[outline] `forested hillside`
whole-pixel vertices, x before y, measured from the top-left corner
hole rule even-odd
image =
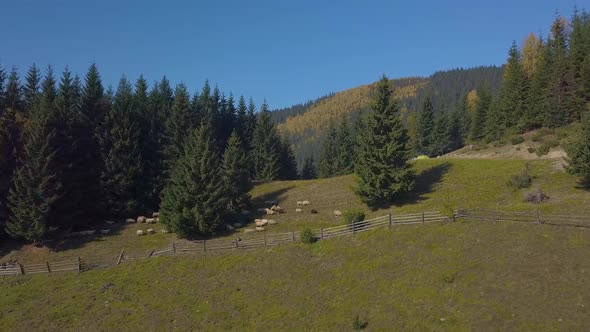
[[[322,144],[327,134],[329,125],[337,123],[344,117],[353,122],[362,111],[366,110],[373,90],[373,84],[369,84],[343,91],[320,98],[316,100],[271,112],[274,120],[278,123],[279,131],[290,140],[298,162],[302,163],[305,158],[312,155],[317,159]],[[434,104],[444,110],[452,110],[458,105],[464,96],[481,85],[488,86],[494,94],[498,93],[503,72],[502,68],[492,66],[488,67],[481,67],[466,69],[456,69],[437,72],[426,78],[417,77],[396,79],[392,80],[395,95],[401,102],[404,121],[413,127],[415,121],[415,115],[426,96],[430,96]]]

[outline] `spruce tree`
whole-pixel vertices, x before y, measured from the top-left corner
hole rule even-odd
[[[271,119],[266,102],[261,105],[261,111],[253,134],[251,156],[254,167],[254,177],[259,180],[266,181],[271,181],[276,179],[280,176],[281,166],[280,161],[282,144],[276,128]]]
[[[431,99],[427,96],[423,103],[422,109],[418,116],[416,135],[417,133],[417,144],[419,152],[429,154],[432,149],[432,145],[434,140],[435,119],[434,118],[434,108]]]
[[[300,178],[304,180],[314,179],[318,177],[317,170],[315,165],[315,161],[312,155],[309,157],[305,158],[300,174]]]
[[[36,105],[39,97],[40,83],[41,77],[40,72],[35,63],[28,69],[28,71],[25,79],[25,83],[23,87],[24,107],[27,113],[30,113]]]
[[[212,134],[212,127],[203,121],[198,130],[193,130],[188,137],[182,150],[182,155],[177,162],[171,177],[163,193],[160,213],[162,222],[181,237],[208,236],[212,234],[223,221],[228,203],[226,189],[224,185],[222,168],[219,167],[218,153],[216,149],[216,143]]]
[[[243,208],[249,205],[250,196],[247,194],[250,188],[248,164],[247,154],[237,133],[234,130],[228,140],[227,147],[223,155],[223,168],[224,182],[226,189],[226,195],[229,200],[228,206],[230,211],[237,213]]]
[[[22,92],[22,87],[21,89],[18,73],[16,67],[12,67],[11,71],[9,75],[5,95],[5,108],[10,108],[21,113],[23,109]]]
[[[32,242],[39,242],[45,237],[49,229],[55,222],[51,217],[52,209],[62,192],[59,169],[55,162],[55,155],[59,148],[55,143],[55,131],[51,128],[49,120],[52,106],[44,90],[44,95],[38,109],[33,114],[31,125],[26,138],[22,163],[15,172],[13,186],[9,191],[8,202],[10,209],[10,217],[6,227],[7,233],[13,237]]]
[[[339,173],[338,164],[339,155],[338,154],[339,150],[337,144],[338,134],[335,126],[332,123],[328,129],[328,133],[326,139],[325,139],[320,153],[319,164],[319,176],[322,178],[326,178],[335,176]]]
[[[133,91],[130,83],[123,77],[119,83],[112,108],[108,111],[104,121],[99,128],[98,135],[103,168],[100,175],[100,179],[103,196],[109,215],[118,217],[133,216],[141,210],[141,190],[145,188],[140,187],[142,176],[143,166],[140,143],[140,128],[133,119]]]
[[[171,112],[165,123],[165,143],[163,148],[163,152],[165,157],[165,177],[168,178],[173,170],[176,162],[181,155],[185,140],[193,125],[191,120],[190,97],[184,84],[179,84],[176,88],[174,98],[174,102],[172,106]]]
[[[16,112],[12,109],[8,109],[0,114],[0,202],[0,235],[4,231],[6,222],[8,219],[9,212],[7,199],[9,190],[12,186],[14,173],[17,166],[18,153],[21,149],[21,136],[20,129],[17,123],[16,116]]]
[[[568,149],[569,165],[567,169],[569,173],[576,175],[581,177],[582,181],[586,186],[590,185],[590,113],[587,113],[583,122],[582,134],[579,140]]]
[[[410,157],[409,138],[400,118],[400,106],[398,101],[393,98],[393,91],[391,83],[387,77],[383,76],[375,85],[375,93],[371,105],[371,110],[364,119],[363,132],[359,135],[358,150],[358,159],[355,164],[355,169],[359,179],[358,185],[355,191],[365,203],[372,207],[376,207],[390,202],[404,193],[413,189],[415,176],[411,166],[408,162]]]
[[[551,37],[548,42],[546,55],[550,71],[549,80],[550,106],[545,115],[544,125],[553,128],[563,126],[573,119],[573,115],[570,108],[571,104],[572,83],[571,71],[569,71],[567,57],[567,39],[566,20],[559,16],[554,22],[551,28]]]
[[[344,117],[339,125],[337,143],[337,159],[338,171],[336,175],[346,175],[350,174],[354,172],[354,139],[346,117]]]
[[[584,60],[590,53],[590,13],[576,9],[571,20],[571,32],[569,36],[568,68],[570,72],[568,77],[571,78],[574,85],[571,93],[569,106],[572,113],[572,119],[576,121],[582,118],[582,114],[586,111],[586,100],[590,98],[584,89],[583,78],[583,72]]]
[[[293,151],[289,142],[287,138],[280,138],[280,156],[279,161],[280,167],[279,176],[278,178],[282,180],[293,180],[297,178],[297,162]]]
[[[469,139],[472,141],[479,141],[485,137],[486,129],[486,121],[491,104],[492,98],[489,91],[487,87],[482,86],[477,89],[478,93],[478,100],[476,104],[471,123],[470,134]]]
[[[225,102],[221,110],[220,119],[220,143],[223,150],[220,152],[223,152],[227,144],[229,138],[234,131],[236,127],[237,110],[236,109],[233,94],[230,93],[229,98]]]
[[[247,108],[246,101],[242,94],[239,99],[237,108],[236,113],[235,130],[245,148],[249,146],[249,138],[246,133],[247,131],[248,121],[247,112],[248,112]]]
[[[434,156],[439,156],[447,152],[451,149],[452,144],[450,134],[451,134],[450,129],[451,129],[450,120],[447,112],[442,111],[436,118],[434,128],[432,136],[432,143],[430,146],[429,155]]]
[[[548,49],[546,45],[540,40],[541,50],[537,67],[532,78],[528,97],[526,111],[519,126],[523,130],[535,129],[541,127],[545,122],[545,118],[548,113],[551,106],[549,96],[550,94],[549,83],[551,68],[551,64],[549,60]]]
[[[6,94],[5,90],[6,84],[6,73],[4,68],[0,65],[0,117],[4,111],[5,107],[6,99]]]
[[[503,80],[501,86],[497,110],[498,117],[495,119],[498,130],[495,134],[493,139],[498,139],[503,136],[506,130],[517,126],[518,122],[526,112],[525,110],[528,91],[528,83],[522,65],[521,54],[515,41],[509,51],[509,56],[505,66]]]

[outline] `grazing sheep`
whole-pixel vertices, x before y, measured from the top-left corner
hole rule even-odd
[[[147,230],[147,234],[155,234],[155,230],[150,228],[150,229]]]
[[[317,210],[313,209],[311,211],[312,214],[318,214],[319,212]]]
[[[277,224],[277,221],[273,220],[268,220],[268,225],[273,225]]]
[[[297,201],[297,206],[302,206],[303,204],[303,202],[301,201]]]
[[[158,212],[153,212],[152,215],[153,218],[158,218],[160,215],[160,213]]]
[[[263,227],[257,227],[254,229],[258,232],[265,231],[265,228]]]
[[[333,212],[335,217],[340,217],[342,216],[342,212],[338,210],[336,210]]]
[[[111,225],[112,225],[116,222],[112,221],[108,220],[110,221],[106,221],[105,223]]]
[[[294,211],[297,213],[299,213],[303,212],[303,210],[298,208]]]
[[[245,228],[244,233],[251,233],[256,231],[253,229],[246,229]]]
[[[168,232],[169,231],[165,229],[161,229],[161,233],[163,234],[167,234]]]
[[[156,223],[156,218],[146,218],[146,223],[151,224]]]
[[[140,223],[145,223],[147,218],[144,216],[140,216],[137,218],[137,222]]]
[[[302,205],[305,206],[312,204],[309,202],[311,201],[304,200],[306,201],[302,201]]]
[[[232,225],[236,228],[238,228],[242,227],[242,224],[241,223],[235,223]]]
[[[266,211],[267,216],[268,215],[275,215],[276,213],[275,211],[268,209]]]
[[[143,230],[137,230],[136,233],[137,234],[135,235],[142,236],[145,234]]]
[[[132,218],[128,218],[124,221],[127,223],[135,223],[136,221],[136,220]]]
[[[233,231],[235,228],[234,227],[230,225],[226,225],[226,229],[229,231]]]
[[[110,233],[110,229],[103,229],[105,230],[100,230],[100,233],[104,235],[106,235]]]
[[[262,220],[258,220],[255,222],[256,226],[261,227],[263,227],[267,225],[268,223],[269,222],[265,219],[260,219]]]

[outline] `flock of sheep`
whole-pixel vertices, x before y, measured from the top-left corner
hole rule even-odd
[[[155,212],[152,214],[152,218],[148,218],[144,216],[140,216],[136,219],[130,218],[126,219],[126,223],[128,224],[135,223],[139,223],[154,224],[158,222],[159,222],[159,218],[160,216],[159,212]],[[141,236],[150,234],[154,234],[157,232],[152,228],[150,228],[146,230],[137,230],[136,233],[137,236]],[[162,229],[161,232],[164,233],[168,233],[167,229]]]

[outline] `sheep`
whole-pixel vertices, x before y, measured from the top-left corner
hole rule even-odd
[[[317,210],[313,209],[310,211],[312,214],[318,214],[319,212]]]
[[[299,213],[303,212],[303,210],[298,208],[294,211],[297,213]]]
[[[275,215],[276,213],[275,211],[268,209],[266,211],[267,216],[268,215]]]
[[[136,221],[136,220],[132,218],[128,218],[124,221],[127,223],[135,223]]]
[[[302,206],[303,204],[303,202],[301,201],[297,201],[297,206]]]
[[[151,228],[149,229],[147,229],[147,234],[155,234],[155,230]]]
[[[169,231],[165,229],[161,229],[161,233],[163,234],[167,234],[168,232]]]
[[[256,231],[253,229],[246,229],[245,228],[244,233],[251,233]]]
[[[142,236],[144,235],[144,231],[142,230],[137,230],[136,233],[137,236]]]
[[[268,223],[269,222],[265,219],[260,219],[256,221],[255,222],[256,226],[259,227],[263,227],[267,225]]]
[[[302,201],[302,205],[305,206],[312,204],[309,202],[311,201],[304,200],[306,201]]]
[[[151,224],[156,223],[156,218],[146,218],[146,223]]]
[[[105,230],[100,230],[100,233],[104,235],[106,235],[110,233],[110,229],[103,229]]]
[[[160,215],[160,213],[158,212],[153,212],[152,215],[153,218],[158,218]]]
[[[108,220],[109,221],[104,222],[109,225],[112,225],[116,222],[112,221]]]
[[[273,220],[268,220],[268,225],[276,225],[277,223],[277,221]]]
[[[265,231],[265,228],[263,227],[257,227],[254,229],[258,232]]]
[[[140,223],[145,223],[147,218],[144,216],[140,216],[138,217],[137,218],[137,222]]]
[[[342,216],[342,212],[338,210],[335,210],[333,213],[335,217],[340,217]]]

